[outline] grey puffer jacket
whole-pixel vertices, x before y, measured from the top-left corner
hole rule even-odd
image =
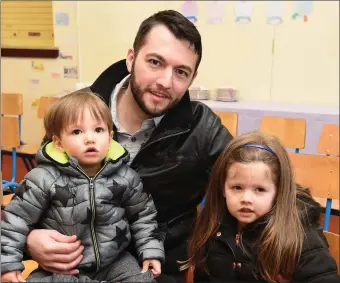
[[[4,211],[1,226],[1,273],[17,270],[24,270],[22,259],[28,233],[34,228],[53,229],[65,235],[76,235],[85,247],[83,253],[84,257],[78,268],[82,269],[98,270],[115,260],[118,254],[128,246],[132,237],[141,261],[145,259],[155,259],[164,260],[163,240],[159,233],[156,220],[156,210],[151,196],[142,191],[142,184],[137,173],[128,167],[126,163],[129,158],[128,154],[119,143],[112,141],[109,152],[100,171],[93,177],[87,176],[74,157],[69,158],[56,150],[53,143],[47,143],[40,148],[36,158],[39,165],[28,173],[17,189],[16,195]]]

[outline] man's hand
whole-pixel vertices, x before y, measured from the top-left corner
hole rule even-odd
[[[19,271],[10,271],[12,272],[8,272],[1,275],[1,282],[26,282],[22,277],[21,272]]]
[[[72,275],[78,274],[79,270],[75,269],[79,264],[83,257],[82,253],[84,248],[75,235],[71,236],[65,236],[54,230],[34,230],[27,236],[27,248],[33,259],[45,270],[52,273]]]
[[[148,259],[143,261],[143,268],[141,272],[143,273],[147,271],[149,271],[148,270],[150,266],[152,267],[151,271],[153,275],[155,278],[159,276],[161,273],[161,264],[159,260],[153,259]]]

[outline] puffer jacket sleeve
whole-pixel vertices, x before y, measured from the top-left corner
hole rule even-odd
[[[337,266],[335,261],[331,255],[328,249],[328,244],[327,240],[324,235],[321,227],[312,227],[307,231],[306,235],[303,251],[301,255],[299,263],[293,275],[293,282],[296,283],[340,283],[340,277],[337,272]]]
[[[23,253],[26,243],[26,239],[28,234],[38,222],[42,214],[49,204],[49,197],[46,191],[52,184],[51,175],[45,170],[41,168],[35,168],[28,173],[16,189],[16,193],[12,200],[6,207],[3,213],[1,224],[1,272],[4,273],[12,271],[21,271],[25,268],[22,263]]]
[[[143,186],[139,176],[136,172],[129,168],[127,174],[128,180],[131,185],[128,197],[124,201],[122,204],[126,211],[130,226],[132,236],[140,262],[146,259],[157,259],[163,262],[164,260],[164,248],[163,243],[164,239],[158,229],[158,225],[156,219],[157,212],[151,195],[143,192]]]

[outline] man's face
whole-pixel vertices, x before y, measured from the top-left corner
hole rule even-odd
[[[178,40],[164,25],[158,25],[153,27],[145,39],[144,45],[140,49],[137,55],[131,48],[128,53],[127,62],[128,68],[131,73],[130,88],[135,100],[141,109],[150,117],[156,117],[164,114],[179,102],[192,82],[196,75],[195,68],[198,57],[194,50],[194,47],[190,45],[188,41],[182,40]]]

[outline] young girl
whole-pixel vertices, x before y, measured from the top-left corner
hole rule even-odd
[[[304,282],[323,283],[340,282],[340,278],[337,274],[337,265],[328,250],[328,244],[319,225],[320,205],[312,199],[309,191],[295,185],[292,167],[287,152],[277,138],[259,133],[251,133],[236,137],[231,141],[224,152],[215,163],[207,192],[205,205],[198,218],[188,249],[189,261],[186,267],[195,267],[194,281],[237,282],[245,281],[268,282]]]
[[[28,277],[28,282],[74,282],[85,281],[154,282],[152,274],[157,277],[161,271],[160,261],[164,261],[164,247],[158,233],[155,207],[151,196],[143,192],[143,188],[138,174],[127,166],[129,156],[126,150],[118,143],[112,140],[113,132],[113,124],[110,110],[102,100],[93,93],[76,92],[63,97],[51,108],[44,121],[46,133],[49,140],[40,149],[37,154],[38,167],[28,173],[17,189],[16,195],[4,211],[1,227],[1,282],[22,282],[21,272],[24,268],[22,261],[27,235],[33,228],[52,229],[69,236],[75,235],[84,247],[82,260],[78,267],[79,272],[78,276],[55,274],[39,269]],[[136,259],[125,250],[132,238],[135,244],[140,261],[143,265],[143,273]],[[152,266],[151,272],[147,269]]]

